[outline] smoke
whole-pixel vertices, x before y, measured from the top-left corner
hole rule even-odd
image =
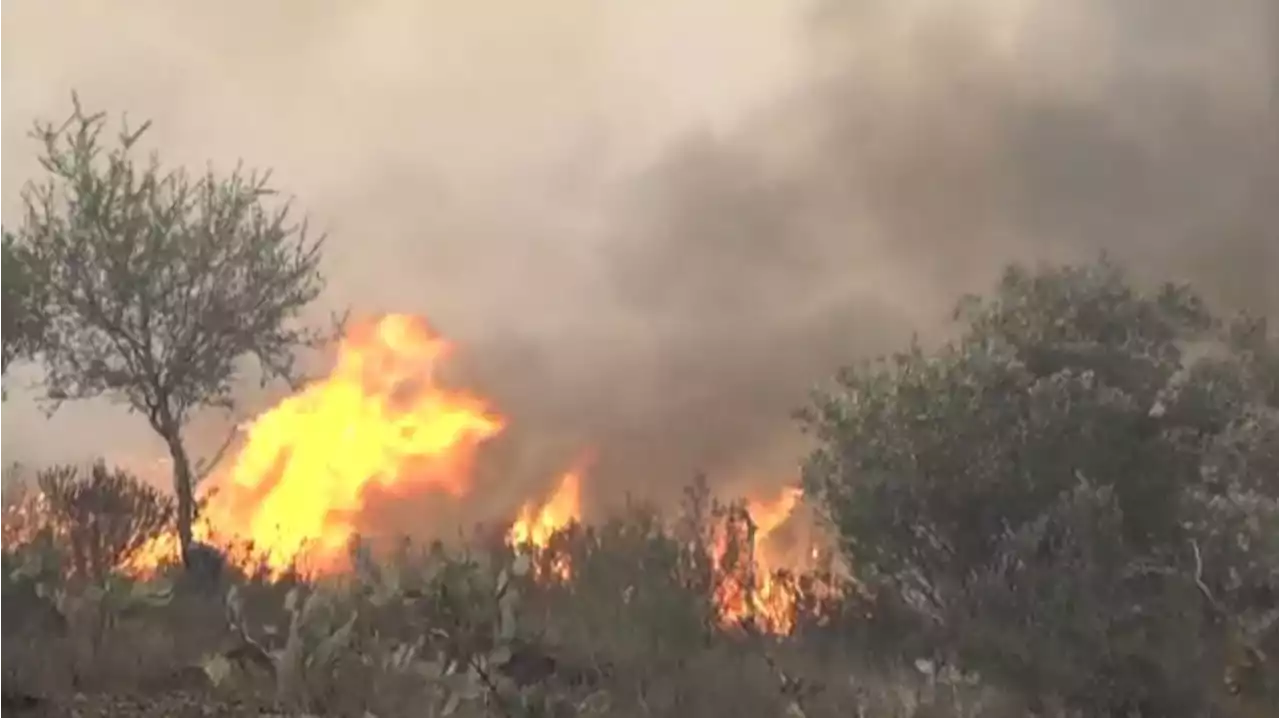
[[[89,105],[155,119],[154,145],[172,162],[263,163],[330,234],[331,306],[421,312],[459,344],[455,377],[485,393],[513,420],[510,435],[493,451],[485,480],[527,487],[549,478],[586,445],[598,449],[589,502],[616,501],[625,493],[667,497],[701,469],[725,487],[776,485],[792,475],[803,447],[789,416],[812,386],[852,359],[893,348],[915,333],[937,337],[955,295],[982,288],[1009,260],[1086,259],[1105,249],[1150,277],[1191,279],[1222,306],[1275,313],[1275,2],[1168,0],[974,0],[679,1],[640,3],[371,2],[363,3],[131,3],[127,8],[64,0],[4,9],[4,208],[16,208],[17,188],[35,169],[23,132],[33,117],[59,117],[74,86]],[[101,453],[147,446],[145,428],[127,435],[112,408],[82,407],[50,423],[12,400],[5,405],[5,455],[50,461],[74,450]]]
[[[935,336],[957,294],[982,288],[1008,260],[1087,259],[1107,249],[1148,277],[1192,279],[1227,307],[1275,307],[1274,140],[1274,78],[1270,59],[1273,4],[1238,2],[1207,9],[1203,3],[1062,3],[1040,2],[920,3],[864,2],[820,6],[811,20],[808,76],[739,132],[694,134],[676,143],[611,204],[594,266],[614,303],[590,309],[593,318],[576,349],[546,359],[551,366],[583,356],[598,358],[542,386],[548,395],[527,403],[542,410],[562,397],[601,440],[620,488],[684,480],[693,466],[719,470],[728,480],[767,481],[788,472],[800,450],[787,419],[811,385],[845,361],[902,344],[914,331]],[[584,405],[574,399],[609,397]]]

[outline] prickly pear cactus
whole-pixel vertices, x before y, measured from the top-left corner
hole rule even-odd
[[[313,590],[304,597],[299,589],[291,590],[285,600],[285,608],[290,617],[287,641],[283,650],[276,658],[277,698],[285,705],[311,706],[328,688],[338,661],[351,644],[358,611],[340,606],[341,593],[323,585]]]
[[[519,554],[493,572],[493,561],[474,561],[454,566],[459,574],[439,587],[444,591],[469,591],[466,600],[476,609],[469,615],[470,621],[450,620],[450,628],[433,631],[444,643],[438,661],[421,662],[418,667],[437,690],[439,716],[449,716],[468,703],[508,703],[518,691],[505,671],[518,651],[519,627],[520,582],[526,579],[533,567],[528,555]],[[450,572],[442,572],[442,577],[448,577]],[[476,596],[477,589],[484,592]]]

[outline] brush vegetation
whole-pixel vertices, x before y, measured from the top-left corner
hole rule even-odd
[[[679,512],[633,505],[599,525],[567,527],[543,550],[482,540],[457,546],[407,544],[376,552],[357,540],[348,574],[317,581],[191,559],[189,470],[177,506],[120,471],[50,469],[29,498],[42,508],[6,518],[3,669],[6,701],[44,703],[74,713],[245,714],[262,708],[297,715],[450,716],[1186,716],[1274,715],[1277,710],[1277,357],[1274,333],[1256,318],[1217,316],[1191,288],[1173,283],[1147,289],[1106,258],[1080,266],[1011,267],[988,294],[958,304],[954,339],[848,367],[817,391],[799,419],[814,441],[802,473],[805,498],[827,523],[849,572],[778,577],[796,599],[795,629],[782,637],[762,630],[752,616],[728,622],[716,602],[728,579],[749,595],[757,586],[749,543],[714,556],[710,535],[740,536],[741,506],[718,506],[696,482]],[[4,241],[5,358],[44,362],[57,399],[121,392],[167,438],[180,437],[181,421],[161,422],[163,403],[224,404],[234,355],[257,352],[259,337],[237,335],[211,375],[169,388],[185,369],[129,347],[183,347],[113,334],[116,314],[144,328],[198,326],[170,323],[168,272],[238,272],[237,266],[312,276],[313,244],[289,245],[282,214],[261,214],[254,181],[222,185],[135,169],[117,154],[93,164],[99,118],[76,109],[70,129],[46,128],[52,175],[81,191],[119,192],[118,205],[65,204],[65,195],[38,186],[28,197],[27,223]],[[188,561],[141,582],[122,571],[130,551],[178,523]],[[287,346],[308,343],[279,325],[320,291],[309,278],[280,296],[280,309],[264,320],[265,352],[286,366]],[[227,196],[247,204],[225,226],[247,254],[223,257],[212,238],[222,229],[199,209]],[[151,267],[147,294],[129,294],[134,267]],[[205,362],[227,334],[199,334]],[[187,213],[151,217],[162,197]],[[118,216],[132,230],[116,238],[107,219]],[[179,251],[183,237],[209,253]]]

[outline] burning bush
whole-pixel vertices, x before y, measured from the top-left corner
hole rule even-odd
[[[204,668],[220,690],[241,691],[253,684],[279,702],[318,711],[334,711],[371,701],[387,706],[388,694],[409,691],[438,710],[521,715],[568,709],[579,715],[603,714],[618,698],[638,689],[643,699],[671,710],[704,689],[680,667],[735,644],[746,649],[759,631],[777,628],[762,617],[758,624],[726,605],[715,572],[728,567],[715,544],[690,541],[653,509],[633,505],[599,526],[571,522],[526,541],[447,548],[438,542],[424,548],[403,542],[396,550],[375,555],[368,543],[357,539],[350,544],[350,573],[327,574],[292,591],[272,629],[246,621],[241,591],[232,589],[229,613],[240,640],[233,649],[209,656]],[[792,700],[766,682],[752,700]],[[709,525],[698,533],[714,537],[724,532]],[[722,520],[731,514],[717,510],[704,520]]]
[[[100,462],[93,465],[86,476],[75,466],[61,466],[42,471],[37,479],[50,529],[60,537],[68,553],[68,574],[99,583],[140,549],[170,527],[174,512],[172,500],[126,471],[110,468]]]
[[[350,542],[346,571],[321,573],[307,580],[274,573],[233,575],[224,608],[211,605],[206,594],[176,592],[172,604],[117,629],[114,622],[161,601],[154,584],[111,578],[99,587],[56,589],[58,606],[86,606],[104,622],[70,629],[84,632],[95,660],[74,662],[69,675],[115,681],[118,652],[143,651],[160,639],[174,646],[146,663],[185,666],[183,676],[192,672],[193,650],[204,654],[194,675],[211,694],[333,714],[409,715],[425,706],[459,715],[613,714],[640,700],[656,715],[701,714],[722,704],[741,712],[816,716],[814,685],[797,677],[809,669],[787,653],[802,641],[785,634],[785,627],[815,602],[800,582],[743,562],[763,554],[758,545],[768,532],[739,529],[769,521],[750,516],[751,502],[723,505],[696,484],[678,517],[636,504],[598,524],[544,522],[522,542],[509,538],[486,545],[453,546],[404,544],[375,554],[364,540]],[[865,700],[836,687],[830,701]],[[66,534],[47,533],[54,546],[68,546]],[[758,588],[770,579],[780,586],[765,596]],[[210,627],[221,624],[222,639],[210,641]],[[556,513],[535,508],[523,513],[535,518]],[[561,507],[558,490],[545,504]]]

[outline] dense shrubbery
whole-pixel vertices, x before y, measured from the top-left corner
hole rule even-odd
[[[1274,703],[1277,563],[1276,349],[1263,324],[1244,319],[1222,322],[1187,288],[1167,286],[1153,295],[1137,292],[1117,267],[1104,263],[1032,273],[1011,268],[990,299],[972,299],[960,306],[965,330],[957,341],[932,354],[919,348],[842,373],[837,389],[821,397],[807,418],[821,445],[807,464],[806,488],[828,511],[845,541],[859,581],[900,621],[899,631],[936,658],[958,663],[1035,702],[1050,696],[1089,714],[1202,715],[1220,708],[1224,665],[1262,663],[1263,684],[1236,688]]]

